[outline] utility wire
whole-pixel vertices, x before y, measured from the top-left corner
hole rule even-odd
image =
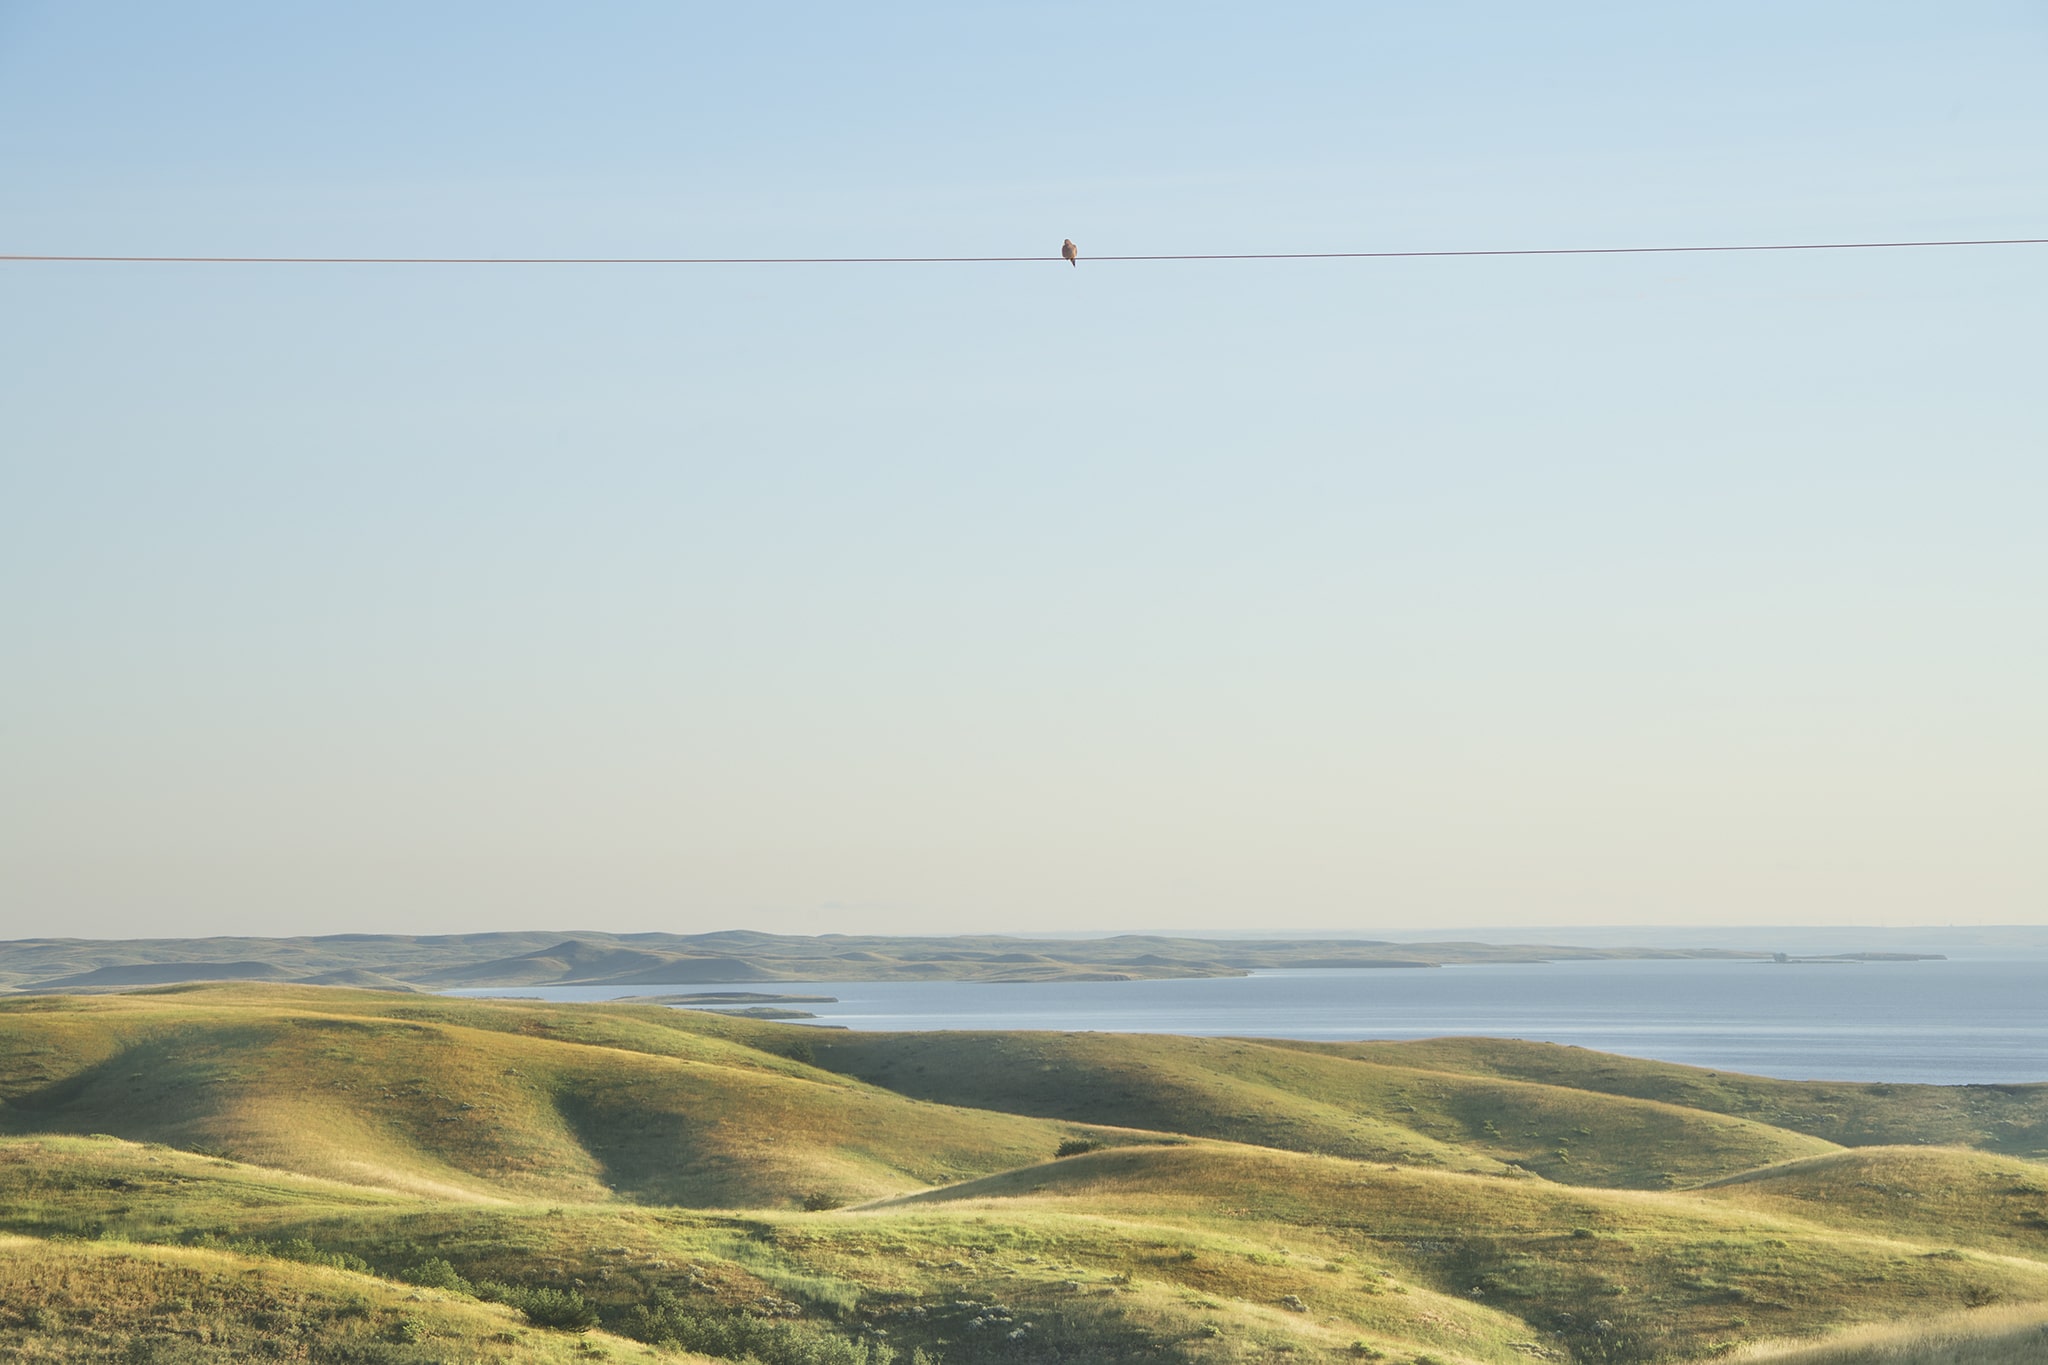
[[[724,257],[428,257],[123,255],[0,254],[0,262],[173,264],[554,266],[815,265],[900,265],[1064,262],[1062,256]],[[1934,240],[1439,250],[1106,255],[1083,258],[1092,263],[1133,262],[1457,258],[1630,255],[1820,251],[2030,245],[2048,245],[2048,238]]]

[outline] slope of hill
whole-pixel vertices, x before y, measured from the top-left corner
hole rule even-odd
[[[1832,1144],[1740,1118],[1590,1091],[1363,1061],[1255,1040],[1083,1034],[833,1033],[814,1044],[816,1063],[913,1096],[1043,1117],[1190,1134],[1304,1151],[1495,1172],[1511,1167],[1567,1183],[1661,1188],[1699,1183],[1766,1164],[1832,1150]]]
[[[679,1356],[609,1334],[592,1338],[535,1330],[509,1308],[395,1284],[370,1276],[269,1258],[187,1248],[73,1243],[0,1236],[0,1355],[14,1361],[144,1361],[154,1365],[199,1365],[226,1360],[290,1358],[416,1365],[462,1360],[542,1363],[591,1360],[596,1353],[617,1361],[677,1361]]]
[[[1853,1320],[1899,1311],[1941,1312],[1981,1300],[2048,1298],[2048,1260],[1964,1254],[1945,1236],[1843,1235],[1832,1228],[1674,1195],[1564,1189],[1540,1180],[1513,1182],[1433,1171],[1390,1170],[1296,1154],[1215,1145],[1092,1153],[891,1201],[890,1207],[969,1201],[981,1212],[1053,1206],[1202,1227],[1220,1204],[1241,1220],[1283,1226],[1296,1253],[1367,1256],[1409,1281],[1534,1317],[1534,1324],[1577,1337],[1589,1310],[1636,1359],[1650,1359],[1689,1343],[1828,1317]]]
[[[2048,1306],[2024,1305],[2015,1307],[1982,1309],[1904,1325],[1882,1325],[1847,1331],[1817,1343],[1768,1343],[1727,1357],[1740,1365],[2038,1365],[2048,1358]]]
[[[1410,1042],[1320,1043],[1274,1040],[1272,1045],[1323,1054],[1536,1082],[1587,1091],[1662,1101],[1697,1110],[1739,1116],[1850,1146],[1931,1142],[1964,1145],[2033,1158],[2048,1158],[2048,1084],[1946,1086],[1779,1080],[1624,1057],[1555,1044],[1493,1039],[1451,1038]]]
[[[1931,1241],[2006,1251],[2048,1261],[2048,1168],[2032,1162],[1949,1148],[1910,1147],[1857,1149],[1765,1168],[1724,1181],[1702,1192],[1719,1201],[1859,1232],[1904,1233]]]
[[[448,1012],[464,1018],[492,1017],[500,1028],[317,1009],[321,991],[298,987],[270,995],[200,990],[133,996],[33,999],[0,1006],[11,1046],[0,1057],[0,1132],[104,1133],[224,1154],[285,1169],[448,1198],[632,1198],[709,1207],[789,1204],[807,1197],[862,1198],[1004,1168],[1042,1156],[1079,1131],[1073,1125],[926,1105],[718,1038],[668,1033],[678,1045],[669,1055],[518,1031],[542,1011],[461,1004]],[[393,1014],[432,1014],[400,1003]]]

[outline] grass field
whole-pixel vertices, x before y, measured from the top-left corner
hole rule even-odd
[[[1733,1356],[1738,1362],[1777,1365],[2037,1365],[2048,1358],[2048,1309],[2036,1304],[2016,1307],[1983,1309],[1922,1322],[1871,1327],[1844,1332],[1823,1343],[1764,1343]]]
[[[1776,1358],[1803,1363],[2048,1360],[2034,1335],[2048,1299],[2048,1166],[2030,1159],[2043,1088],[1798,1086],[1562,1049],[1474,1040],[1348,1045],[1063,1034],[855,1034],[641,1005],[564,1006],[296,986],[232,985],[0,1001],[0,1355],[53,1360],[295,1359],[348,1361],[751,1358],[767,1365],[1076,1361],[1674,1362]]]

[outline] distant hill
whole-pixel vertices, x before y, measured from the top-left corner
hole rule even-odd
[[[1115,980],[1242,975],[1257,970],[1300,968],[1367,970],[1426,968],[1449,964],[1602,958],[1767,957],[1768,953],[1703,948],[1581,947],[1554,944],[1404,943],[1343,939],[1207,939],[1142,935],[1065,939],[1025,939],[993,935],[944,937],[784,936],[737,930],[687,935],[580,932],[426,936],[349,934],[319,937],[107,940],[37,939],[0,942],[0,991],[97,990],[201,980],[267,980],[321,984],[403,985],[419,988],[626,984],[677,985],[816,980]]]
[[[773,979],[771,972],[743,959],[719,955],[674,953],[642,948],[611,947],[578,939],[568,939],[538,951],[431,973],[432,984],[439,986],[482,985],[719,983]]]
[[[195,981],[267,980],[282,981],[294,979],[290,971],[273,963],[257,961],[216,962],[208,961],[150,962],[111,965],[28,984],[25,989],[40,991],[56,991],[99,988],[121,988]]]

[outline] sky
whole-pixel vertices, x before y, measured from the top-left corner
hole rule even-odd
[[[1464,926],[2048,923],[2048,415],[2040,386],[2048,247],[1416,260],[1110,262],[1109,255],[2048,237],[2048,8],[2037,3],[1407,4],[68,4],[0,0],[0,254],[1045,257],[982,265],[443,267],[0,263],[0,937],[572,929],[706,931],[1414,930]]]

